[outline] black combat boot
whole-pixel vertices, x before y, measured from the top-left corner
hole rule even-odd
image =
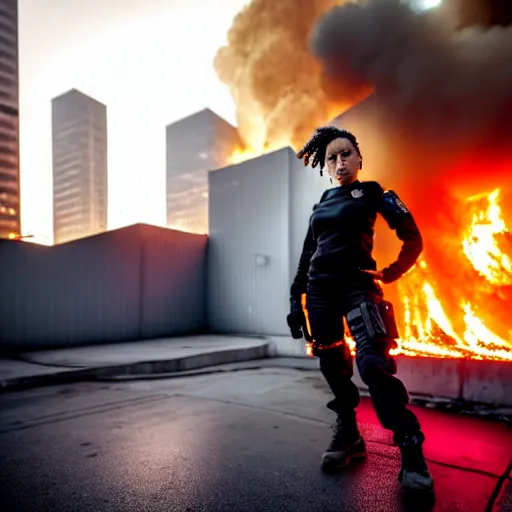
[[[433,491],[433,479],[428,469],[426,461],[423,454],[422,445],[425,438],[423,432],[419,432],[411,435],[406,435],[396,440],[401,452],[401,467],[399,475],[399,479],[405,491]]]
[[[365,459],[367,455],[365,443],[358,430],[355,419],[348,419],[338,416],[333,427],[333,437],[327,451],[323,454],[321,467],[323,471],[330,473],[339,471],[346,466],[353,460],[361,460]]]

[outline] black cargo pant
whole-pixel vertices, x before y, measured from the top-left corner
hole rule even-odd
[[[418,433],[421,427],[414,413],[407,408],[409,398],[406,388],[396,376],[396,362],[388,353],[396,344],[395,339],[389,336],[389,323],[381,312],[381,307],[384,301],[382,290],[378,287],[341,294],[330,288],[309,286],[306,305],[311,334],[314,341],[315,355],[319,357],[321,371],[334,395],[334,399],[326,406],[351,423],[355,418],[355,410],[360,401],[359,391],[351,379],[353,375],[353,362],[351,353],[346,344],[338,343],[345,339],[343,318],[347,319],[347,324],[356,346],[356,363],[362,380],[368,387],[376,413],[383,427],[394,432],[397,443],[401,436]]]

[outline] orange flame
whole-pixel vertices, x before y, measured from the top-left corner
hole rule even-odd
[[[509,333],[509,339],[504,339],[496,334],[479,315],[481,309],[472,302],[472,298],[461,297],[457,309],[449,316],[436,292],[437,284],[430,274],[426,262],[422,259],[411,272],[406,275],[398,285],[404,308],[403,330],[404,339],[399,340],[399,352],[408,355],[434,355],[440,357],[467,357],[479,359],[498,359],[512,361],[512,333]],[[495,287],[512,284],[512,268],[510,256],[501,249],[497,235],[510,235],[504,222],[498,200],[500,191],[496,190],[490,193],[469,197],[467,204],[470,220],[468,225],[462,233],[461,249],[477,275],[482,277]],[[464,328],[455,328],[456,322]]]
[[[233,152],[228,159],[228,165],[233,165],[238,164],[257,157],[262,156],[263,152],[252,148],[237,147]]]
[[[481,194],[471,197],[468,201],[472,219],[462,244],[465,255],[477,271],[481,275],[490,283],[496,285],[512,285],[512,264],[510,256],[501,251],[495,236],[507,234],[508,230],[502,217],[501,209],[498,202],[500,190],[498,189],[489,194]],[[488,202],[488,207],[484,209],[480,208],[482,202]]]

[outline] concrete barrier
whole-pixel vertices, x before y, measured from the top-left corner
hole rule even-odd
[[[462,394],[461,398],[466,401],[491,404],[512,406],[512,363],[501,361],[492,361],[464,360],[464,367],[462,389]]]
[[[512,406],[512,363],[500,361],[487,361],[397,356],[398,370],[397,374],[411,394],[435,398],[441,398],[453,400],[462,400],[466,402],[488,404],[503,406]],[[367,391],[367,387],[363,382],[356,367],[354,373],[354,381],[359,388]]]
[[[455,399],[460,397],[461,393],[461,360],[451,359],[442,359],[419,357],[411,357],[401,356],[397,358],[398,371],[397,375],[404,383],[410,393],[436,397]]]
[[[512,406],[512,362],[485,360],[443,359],[439,358],[398,356],[396,359],[398,368],[397,376],[403,381],[406,387],[411,394],[427,397],[503,406]],[[307,357],[303,340],[294,340],[289,337],[272,337],[269,352],[270,357]],[[356,365],[354,365],[354,381],[360,390],[369,390],[361,378]]]

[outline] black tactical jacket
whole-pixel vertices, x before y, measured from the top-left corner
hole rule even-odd
[[[349,185],[332,188],[325,191],[317,205],[313,208],[296,275],[291,288],[291,300],[297,300],[302,294],[307,292],[308,286],[317,284],[324,286],[329,283],[348,292],[366,285],[371,285],[373,278],[361,272],[361,269],[376,270],[376,263],[372,256],[374,236],[374,230],[377,214],[381,214],[391,229],[395,230],[403,245],[396,261],[383,270],[383,283],[390,283],[398,279],[414,265],[423,249],[422,237],[411,213],[393,191],[385,191],[378,182],[363,182],[357,181]]]

